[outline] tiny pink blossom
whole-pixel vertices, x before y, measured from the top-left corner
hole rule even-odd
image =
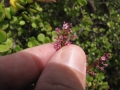
[[[57,36],[53,36],[55,37],[53,38],[57,40],[59,38]]]
[[[103,71],[104,69],[104,67],[100,67],[100,70]]]
[[[57,34],[61,33],[60,32],[60,29],[58,27],[55,29]]]
[[[72,40],[76,39],[77,37],[78,36],[74,35],[72,36]]]
[[[70,45],[72,43],[70,41],[66,41],[65,45]]]
[[[69,36],[65,36],[63,37],[67,39],[68,37]]]
[[[62,29],[65,30],[63,29],[68,29],[69,27],[68,23],[66,23],[64,22]]]
[[[63,40],[63,36],[61,35],[60,34],[59,39]]]
[[[106,60],[106,58],[107,57],[103,56],[99,59],[104,60]]]
[[[104,64],[104,67],[107,67],[108,65],[109,64]]]

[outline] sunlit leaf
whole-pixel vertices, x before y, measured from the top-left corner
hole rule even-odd
[[[7,36],[5,31],[0,30],[0,43],[5,42],[7,40]]]
[[[19,23],[21,26],[24,25],[25,25],[25,21],[21,20]]]
[[[33,22],[32,25],[33,28],[37,28],[37,26],[35,22]]]
[[[12,40],[8,39],[7,40],[7,41],[3,43],[0,44],[0,52],[5,52],[9,50],[9,49],[13,47],[13,43]]]
[[[33,45],[33,44],[30,40],[27,45],[29,48],[34,46]]]
[[[77,0],[78,2],[81,6],[85,6],[87,3],[87,1],[85,0]]]
[[[10,8],[5,8],[5,16],[7,19],[11,19]]]
[[[41,34],[38,35],[37,38],[39,41],[44,42],[45,38],[45,35],[41,33]]]

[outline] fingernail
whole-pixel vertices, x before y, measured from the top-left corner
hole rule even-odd
[[[74,69],[85,75],[86,71],[86,57],[84,51],[79,47],[75,45],[69,45],[71,46],[66,46],[59,50],[56,54],[54,60],[56,60],[56,62],[69,66],[69,67]]]
[[[61,62],[66,65],[82,73],[83,75],[85,70],[86,64],[85,60],[86,62],[85,58],[86,59],[84,51],[79,47],[77,46],[73,46],[69,47],[63,48],[61,55]]]

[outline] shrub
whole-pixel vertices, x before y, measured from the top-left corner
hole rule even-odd
[[[20,51],[20,50],[39,45],[46,43],[53,42],[55,41],[54,36],[56,35],[55,30],[56,27],[61,27],[62,23],[65,21],[73,24],[72,30],[77,36],[77,40],[71,42],[75,44],[76,44],[83,48],[86,53],[88,56],[88,65],[92,63],[103,55],[103,53],[111,53],[111,58],[108,62],[108,66],[105,70],[101,72],[100,70],[92,68],[91,70],[95,71],[96,72],[98,76],[96,77],[91,76],[88,72],[87,77],[87,85],[86,90],[104,90],[108,89],[108,87],[112,90],[120,90],[119,86],[120,74],[120,64],[119,60],[120,58],[119,54],[120,46],[119,48],[120,42],[119,34],[120,32],[120,22],[119,5],[119,0],[114,1],[112,0],[86,0],[57,0],[55,3],[51,2],[40,2],[29,0],[21,0],[17,1],[14,5],[10,5],[5,0],[5,4],[2,0],[0,4],[0,54],[1,56],[9,54]],[[40,0],[43,1],[45,0]]]

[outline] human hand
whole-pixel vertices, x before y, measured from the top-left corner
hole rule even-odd
[[[0,57],[0,90],[24,90],[33,83],[36,82],[36,85],[34,89],[32,90],[85,90],[86,69],[86,57],[84,51],[79,47],[75,45],[64,46],[64,47],[57,51],[54,48],[53,44],[49,43],[51,44],[46,44],[39,46],[38,46],[24,50],[21,51],[10,55]]]

